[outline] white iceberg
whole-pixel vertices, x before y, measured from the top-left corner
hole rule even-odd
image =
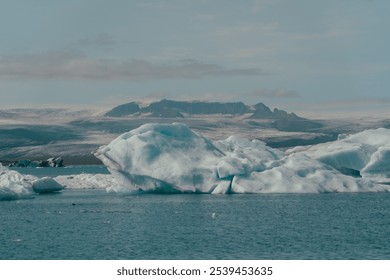
[[[224,155],[212,142],[189,129],[185,124],[147,124],[124,134],[112,141],[109,145],[100,147],[95,154],[108,168],[118,181],[118,185],[128,187],[132,190],[138,190],[158,192],[211,192],[220,180],[218,177],[216,168],[217,164]]]
[[[32,186],[34,192],[39,193],[51,193],[61,191],[64,187],[59,183],[53,179],[49,177],[44,177],[33,181]]]
[[[21,174],[17,172],[4,167],[0,163],[0,200],[9,200],[25,198],[31,197],[33,193],[31,187],[31,183],[26,180]]]
[[[381,183],[390,183],[390,129],[380,128],[378,129],[368,130],[352,135],[342,135],[337,141],[315,145],[308,147],[297,147],[287,151],[288,154],[297,153],[304,153],[310,157],[316,159],[333,167],[344,173],[353,173],[357,174],[363,178],[375,181]]]
[[[176,123],[172,124],[147,124],[120,136],[107,145],[100,147],[95,154],[107,167],[117,180],[119,188],[135,191],[157,192],[212,193],[249,193],[334,192],[389,191],[390,186],[377,184],[363,178],[357,178],[343,174],[336,169],[341,167],[350,168],[382,175],[387,172],[388,163],[386,169],[377,164],[390,158],[384,137],[389,131],[383,130],[372,136],[367,132],[357,136],[350,146],[339,143],[354,136],[349,136],[342,140],[336,141],[333,147],[328,144],[321,146],[326,150],[321,151],[313,147],[293,150],[286,156],[279,150],[270,148],[260,141],[256,140],[251,141],[235,137],[213,142],[199,135],[183,124]]]
[[[215,146],[224,153],[225,157],[218,165],[219,174],[220,178],[223,178],[223,173],[228,166],[233,165],[237,165],[239,161],[244,166],[240,167],[246,169],[241,172],[239,166],[236,170],[231,170],[232,175],[244,175],[242,173],[248,174],[253,171],[262,171],[268,168],[269,165],[275,160],[281,159],[284,155],[281,151],[272,148],[268,146],[263,142],[259,140],[250,140],[232,136],[226,138],[228,139],[213,142]]]
[[[376,184],[368,180],[356,178],[344,175],[332,167],[321,162],[310,158],[307,155],[299,153],[288,156],[279,161],[275,161],[272,167],[261,172],[253,172],[248,176],[235,176],[232,182],[231,193],[316,193],[339,192],[369,192],[386,191],[390,190],[390,186]]]

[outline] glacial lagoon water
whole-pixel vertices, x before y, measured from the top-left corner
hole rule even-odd
[[[87,190],[65,189],[60,193],[48,195],[37,195],[31,199],[0,202],[1,229],[0,234],[0,259],[195,259],[390,259],[390,193],[369,193],[287,194],[227,195],[192,194],[174,195],[150,194],[126,195],[106,192],[102,190]]]

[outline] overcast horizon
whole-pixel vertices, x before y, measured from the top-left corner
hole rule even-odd
[[[163,99],[217,101],[229,102],[240,101],[250,105],[262,102],[268,106],[306,114],[361,114],[386,115],[390,104],[389,89],[390,63],[388,29],[390,22],[387,12],[390,7],[390,2],[382,0],[311,1],[307,0],[193,1],[186,0],[156,1],[112,1],[86,0],[52,1],[46,0],[26,1],[0,0],[2,4],[0,15],[0,95],[2,102],[0,108],[41,107],[107,108],[132,101],[145,102]]]

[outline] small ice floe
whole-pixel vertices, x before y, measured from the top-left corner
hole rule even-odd
[[[93,174],[81,173],[83,174],[67,175],[61,175],[54,178],[57,182],[65,186],[66,185],[68,189],[107,189],[112,188],[116,189],[119,188],[118,184],[116,180],[112,175],[108,174]]]
[[[26,180],[24,176],[17,172],[4,167],[0,164],[0,200],[12,200],[24,198],[28,198],[32,196],[31,183]]]
[[[44,177],[42,178],[37,180],[32,183],[32,187],[35,193],[51,193],[61,191],[64,187],[53,179],[49,177]]]

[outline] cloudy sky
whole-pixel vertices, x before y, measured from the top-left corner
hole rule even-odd
[[[131,101],[147,102],[164,98],[185,100],[240,101],[250,104],[262,102],[272,107],[309,114],[350,112],[361,113],[387,112],[390,105],[390,16],[390,0],[329,0],[325,1],[301,0],[134,0],[66,0],[0,0],[0,107],[107,107]]]

